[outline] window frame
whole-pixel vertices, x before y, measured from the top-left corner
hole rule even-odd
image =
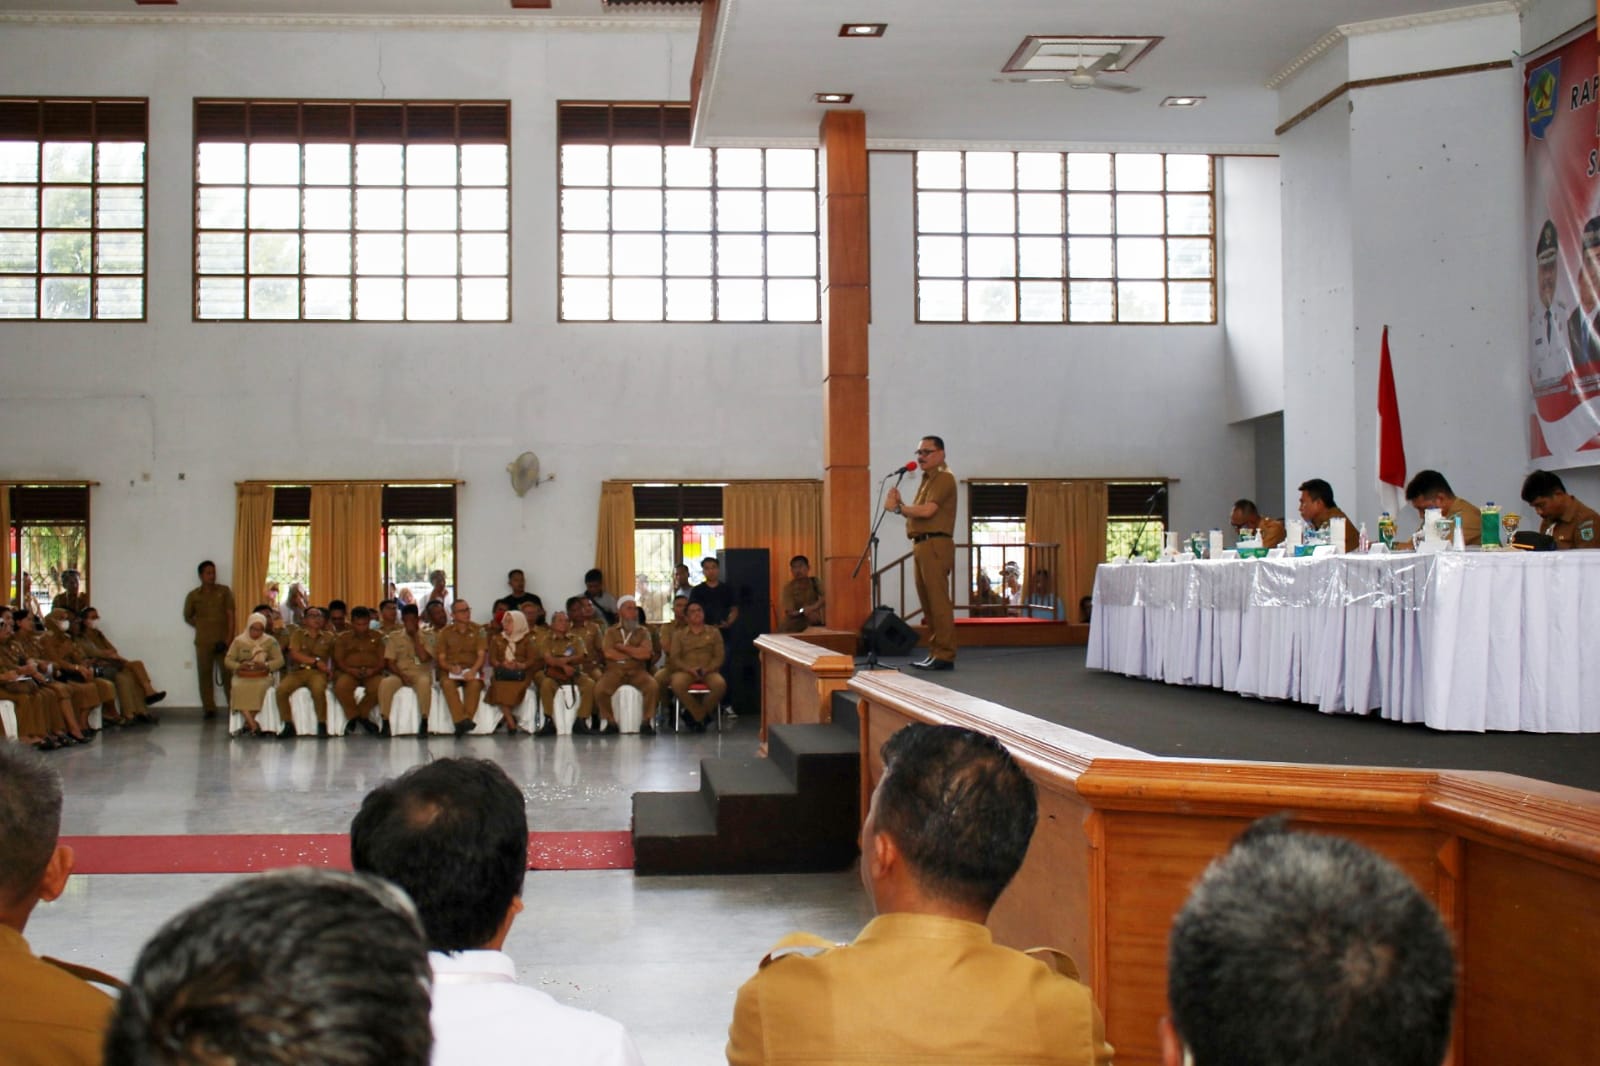
[[[201,324],[266,323],[414,326],[504,326],[514,322],[514,161],[512,157],[512,105],[510,100],[450,100],[296,99],[197,97],[193,100],[191,179],[192,202],[191,321]],[[461,207],[463,192],[501,186],[463,184],[459,152],[464,145],[503,145],[506,151],[506,222],[505,318],[463,318],[463,285],[475,279],[499,279],[501,275],[469,274],[462,271],[461,244],[463,236],[502,233],[497,230],[468,230],[462,228]],[[411,185],[403,178],[395,185],[364,185],[357,180],[356,149],[363,144],[410,146],[450,144],[458,150],[456,180],[453,185]],[[260,188],[295,188],[300,200],[297,228],[250,228],[251,181],[248,168],[251,144],[296,144],[301,151],[296,184],[262,182]],[[414,230],[406,227],[406,192],[414,189],[450,189],[456,193],[456,226],[452,229]],[[458,244],[454,274],[411,274],[406,271],[406,239],[418,235],[452,235]],[[255,234],[294,234],[298,243],[298,271],[292,274],[256,274],[250,268],[250,238]],[[200,151],[204,143],[240,143],[246,147],[246,171],[239,185],[200,182]],[[454,280],[457,310],[454,318],[410,318],[408,312],[409,284],[415,280]],[[351,197],[348,230],[307,228],[304,204],[307,189],[348,189]],[[250,281],[259,277],[295,281],[299,308],[295,316],[251,317]],[[348,144],[352,151],[347,184],[306,184],[305,147],[322,144]],[[395,189],[402,193],[400,228],[363,230],[358,223],[356,198],[362,188]],[[306,271],[306,236],[328,233],[350,235],[349,274],[313,274]],[[403,246],[397,273],[363,274],[358,270],[357,236],[364,232],[398,236]],[[244,211],[239,228],[204,228],[201,223],[202,187],[239,188],[244,196]],[[358,283],[363,276],[402,282],[400,315],[393,318],[360,318]],[[306,281],[346,278],[350,284],[348,318],[306,316]],[[243,240],[241,270],[237,273],[201,272],[202,234],[239,234]],[[243,310],[238,317],[205,316],[201,308],[202,281],[213,278],[241,282]],[[487,129],[499,123],[504,136],[467,135],[464,113]],[[452,111],[453,136],[438,135],[438,111]],[[336,109],[349,109],[345,131],[339,132],[333,120]],[[223,110],[243,108],[241,119]],[[290,108],[294,109],[293,129],[288,129]],[[413,136],[412,123],[426,128]],[[392,115],[398,108],[399,126]]]
[[[709,182],[705,186],[670,185],[664,164],[660,185],[618,185],[609,162],[605,185],[567,185],[565,149],[570,145],[690,147],[690,104],[677,102],[562,100],[557,102],[555,209],[556,225],[556,320],[562,324],[739,325],[818,325],[823,320],[823,220],[821,154],[817,149],[756,146],[702,149],[711,154]],[[812,230],[772,230],[765,199],[772,192],[799,192],[801,187],[767,185],[767,152],[774,151],[811,151],[814,163],[810,189],[816,200]],[[615,192],[659,188],[664,197],[660,230],[616,230],[612,206]],[[661,274],[617,274],[614,250],[616,237],[657,234],[663,238]],[[669,230],[664,200],[674,189],[705,190],[712,201],[708,230]],[[616,281],[659,278],[662,290],[660,318],[617,318]],[[718,223],[718,190],[758,192],[763,198],[762,227],[758,230],[722,230]],[[772,237],[810,236],[817,253],[811,275],[776,275],[769,273]],[[668,274],[666,239],[675,233],[706,237],[711,243],[709,274]],[[809,279],[814,285],[816,316],[808,319],[771,318],[771,282]],[[603,190],[607,197],[607,228],[566,230],[563,201],[568,190]],[[724,236],[759,237],[762,249],[762,273],[722,275],[719,271],[719,238]],[[676,278],[708,281],[710,288],[709,318],[674,318],[669,316],[668,282]],[[762,184],[751,186],[721,186],[717,178],[719,152],[752,150],[762,152]],[[567,236],[603,236],[608,237],[607,273],[567,273]],[[606,317],[568,317],[565,291],[568,280],[604,280],[608,288]],[[721,318],[723,281],[753,281],[761,284],[761,315],[757,318]],[[652,109],[658,114],[653,131],[648,120]]]
[[[21,604],[22,575],[26,568],[22,556],[23,529],[35,526],[56,527],[81,525],[83,529],[83,557],[78,566],[82,579],[82,588],[88,589],[93,576],[92,555],[92,489],[96,483],[85,481],[33,481],[19,479],[8,484],[10,526],[1,532],[5,539],[4,548],[9,555],[11,563],[10,587],[6,591],[7,601]],[[34,509],[18,506],[18,492],[25,493],[51,493],[57,505],[58,518],[18,518],[19,510],[25,515]],[[77,508],[62,509],[59,504],[72,502],[65,497],[66,492],[81,493],[81,519]]]
[[[1221,321],[1217,154],[1200,152],[1030,151],[973,149],[912,151],[911,202],[912,320],[918,325],[947,326],[1218,326]],[[969,227],[971,193],[1056,194],[1061,198],[1061,260],[1059,277],[1024,277],[1020,263],[1020,243],[1013,248],[1015,270],[1008,276],[971,274],[967,242],[973,237],[1009,237],[1016,243],[1029,236],[1054,237],[1058,235],[1025,233],[1015,210],[1009,233],[973,232]],[[1162,228],[1159,234],[1119,233],[1117,221],[1117,157],[1123,155],[1161,157],[1161,190],[1125,189],[1122,194],[1159,196],[1162,201]],[[974,154],[1010,154],[1015,168],[1017,156],[1060,156],[1061,182],[1059,190],[1021,188],[1017,182],[1008,190],[969,187],[967,161]],[[1163,274],[1158,278],[1120,277],[1117,272],[1119,239],[1157,238],[1162,242]],[[951,237],[963,242],[961,275],[923,276],[920,246],[923,237]],[[1011,283],[1014,313],[1012,319],[975,319],[971,317],[971,287],[974,282]],[[1121,284],[1154,283],[1163,286],[1162,319],[1126,320],[1120,319]],[[1072,232],[1068,198],[1074,194],[1107,196],[1111,201],[1111,224],[1106,233]],[[1169,196],[1203,196],[1209,200],[1210,227],[1207,235],[1170,233]],[[957,232],[922,230],[922,193],[955,193],[961,197],[961,229]],[[1171,275],[1170,240],[1207,240],[1211,266],[1209,278],[1184,278]],[[1112,270],[1108,276],[1073,277],[1070,248],[1073,239],[1103,239],[1109,242]],[[1208,283],[1211,291],[1211,315],[1208,320],[1172,320],[1171,284]],[[1024,319],[1021,286],[1027,282],[1060,284],[1061,316],[1059,320]],[[922,286],[925,281],[958,283],[962,289],[960,318],[923,318]],[[1170,190],[1167,160],[1169,156],[1206,157],[1210,176],[1207,190]],[[1110,186],[1103,190],[1072,190],[1069,164],[1073,155],[1109,156]],[[1111,311],[1108,319],[1072,318],[1072,287],[1074,283],[1110,285]],[[919,161],[923,154],[952,154],[960,156],[961,181],[957,189],[921,185]]]
[[[38,192],[35,208],[35,271],[34,314],[30,317],[0,317],[0,323],[127,323],[148,321],[150,269],[150,177],[149,98],[141,97],[94,96],[90,97],[0,95],[0,111],[8,112],[7,118],[18,123],[14,132],[21,133],[22,110],[30,106],[37,107],[36,137],[31,140],[38,145],[39,167],[34,182],[0,182],[5,187],[34,187]],[[82,232],[87,230],[90,242],[89,269],[85,274],[57,273],[45,270],[44,239],[47,232]],[[88,182],[47,182],[44,172],[44,144],[84,142],[93,146]],[[45,190],[50,187],[87,188],[90,194],[90,215],[88,228],[45,226]],[[58,278],[86,278],[89,285],[89,314],[85,317],[47,317],[43,314],[45,281]],[[144,146],[142,177],[138,183],[100,181],[100,145],[111,143],[136,143]],[[141,224],[138,228],[100,226],[99,193],[100,188],[138,188],[141,192]],[[102,233],[138,234],[142,246],[139,272],[100,272],[99,238]],[[100,312],[100,278],[137,278],[140,283],[139,315],[101,317]],[[102,131],[102,116],[112,108],[126,109],[115,130]],[[88,107],[88,128],[67,120],[68,109]],[[132,133],[135,109],[139,136],[113,136],[114,131]],[[25,278],[29,273],[0,273],[0,279]],[[26,144],[30,139],[0,135],[0,139]],[[2,227],[13,232],[28,232],[29,227]]]

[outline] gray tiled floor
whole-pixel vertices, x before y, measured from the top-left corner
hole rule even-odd
[[[344,832],[366,789],[424,759],[457,753],[496,758],[525,787],[533,829],[625,830],[633,791],[696,789],[701,756],[753,754],[756,722],[740,719],[726,734],[597,738],[341,739],[280,741],[229,740],[219,722],[201,724],[192,713],[176,710],[157,728],[112,733],[94,744],[50,755],[67,784],[63,832],[72,835],[219,833]],[[848,940],[871,914],[855,873],[739,877],[637,878],[627,871],[531,872],[525,891],[526,910],[514,928],[507,949],[518,962],[523,980],[570,1004],[611,1015],[630,1027],[647,1062],[663,1066],[720,1061],[735,990],[775,940],[795,928]],[[27,934],[37,950],[126,976],[143,941],[168,917],[230,880],[232,875],[75,876],[63,898],[36,911]]]

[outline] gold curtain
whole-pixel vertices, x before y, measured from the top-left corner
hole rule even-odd
[[[381,571],[382,485],[374,483],[332,483],[311,485],[310,531],[311,547],[311,594],[316,603],[324,605],[335,599],[345,600],[351,608],[361,604],[375,609],[382,598],[384,577]]]
[[[598,516],[595,565],[605,576],[606,587],[613,595],[636,594],[637,580],[634,555],[634,511],[632,482],[606,481],[602,485]]]
[[[1060,544],[1055,571],[1051,576],[1052,591],[1060,598],[1063,621],[1080,622],[1079,600],[1092,592],[1096,568],[1106,557],[1107,490],[1104,481],[1075,481],[1034,481],[1029,483],[1026,519],[1026,538],[1031,543]],[[1031,579],[1031,573],[1024,576],[1025,586]],[[1032,566],[1044,565],[1042,560]]]
[[[12,602],[12,575],[10,567],[11,520],[10,515],[10,485],[0,483],[0,589],[8,602]]]
[[[780,591],[790,580],[788,567],[789,559],[798,554],[806,555],[812,562],[814,575],[819,574],[822,537],[822,486],[820,482],[741,482],[728,484],[723,491],[724,543],[731,548],[767,548],[770,553],[770,602],[775,612],[778,608]]]
[[[233,592],[238,618],[244,619],[256,604],[262,602],[271,549],[271,536],[275,491],[271,484],[245,483],[237,486],[236,521],[233,554]]]

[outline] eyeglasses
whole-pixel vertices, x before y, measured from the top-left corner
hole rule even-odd
[[[935,453],[938,449],[916,449],[915,454],[920,457],[927,456]]]

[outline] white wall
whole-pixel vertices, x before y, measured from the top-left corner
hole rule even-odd
[[[548,598],[568,594],[592,560],[598,486],[603,479],[820,477],[820,342],[817,326],[566,325],[556,322],[554,104],[557,99],[686,99],[692,34],[363,30],[281,32],[237,28],[7,27],[0,37],[0,94],[143,95],[152,99],[149,322],[140,324],[0,324],[0,421],[8,430],[0,477],[94,478],[91,592],[116,640],[144,657],[179,704],[193,703],[188,632],[178,612],[200,558],[213,557],[229,579],[236,480],[459,477],[458,572],[463,593],[482,601],[500,593],[507,568],[524,566],[532,588]],[[191,322],[192,98],[202,96],[513,99],[513,317],[511,324],[202,324]],[[1224,328],[916,326],[914,322],[909,155],[873,156],[873,468],[904,461],[921,432],[943,432],[960,477],[1174,476],[1173,516],[1180,529],[1215,526],[1226,501],[1249,488],[1254,468],[1251,431],[1230,426]],[[502,468],[525,448],[537,451],[557,480],[517,499]]]
[[[1222,313],[1226,345],[1229,420],[1237,422],[1283,411],[1284,393],[1284,331],[1283,327],[1281,169],[1277,157],[1229,157],[1219,160],[1219,252],[1222,281]]]

